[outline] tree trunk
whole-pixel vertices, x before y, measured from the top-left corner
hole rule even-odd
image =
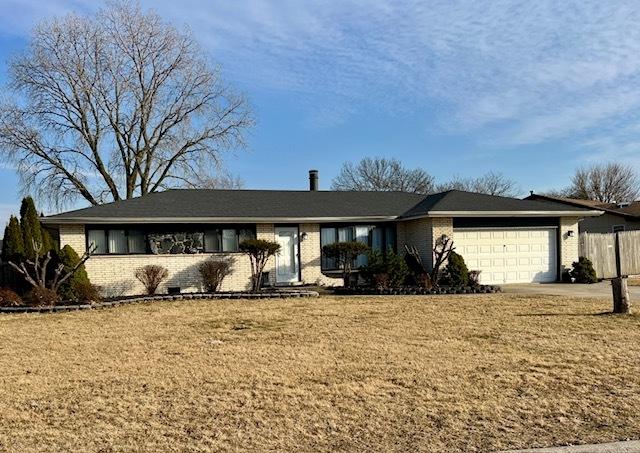
[[[631,304],[629,296],[627,282],[627,278],[622,277],[618,277],[611,280],[613,296],[613,313],[620,314],[627,314],[630,312],[630,308]]]

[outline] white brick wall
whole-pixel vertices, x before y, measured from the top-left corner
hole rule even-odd
[[[159,292],[165,292],[167,287],[178,286],[184,291],[197,291],[202,290],[199,274],[197,268],[202,261],[217,256],[230,256],[235,260],[233,273],[224,280],[222,291],[236,291],[249,289],[251,272],[249,258],[242,254],[199,254],[197,255],[164,255],[92,256],[87,263],[86,267],[92,282],[104,288],[106,292],[117,294],[133,294],[142,292],[143,287],[134,277],[135,269],[148,264],[157,264],[168,268],[170,276],[167,281],[159,288]],[[404,254],[404,244],[415,245],[418,249],[426,266],[430,268],[433,262],[432,251],[435,239],[442,234],[453,235],[451,219],[431,219],[425,218],[397,223],[398,253]],[[300,261],[302,282],[306,284],[315,284],[332,286],[342,284],[340,276],[330,277],[322,274],[321,267],[320,224],[300,224]],[[60,245],[69,244],[80,254],[84,253],[86,241],[84,225],[60,225]],[[257,224],[256,229],[257,238],[275,241],[274,224]],[[270,258],[264,271],[269,271],[270,283],[275,284],[275,258]],[[306,232],[306,239],[301,238]]]
[[[560,240],[560,262],[561,276],[563,269],[572,269],[572,263],[578,260],[579,254],[579,219],[575,217],[562,217],[560,220]],[[569,237],[568,231],[573,231],[573,236]]]

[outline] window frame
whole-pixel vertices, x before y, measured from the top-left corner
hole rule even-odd
[[[223,246],[222,237],[219,243],[220,250],[210,251],[206,250],[206,242],[207,232],[219,231],[222,236],[222,229],[235,229],[236,235],[236,248],[240,242],[240,232],[249,230],[253,234],[253,238],[257,237],[257,229],[256,224],[154,224],[150,225],[130,224],[98,224],[96,225],[85,225],[85,234],[84,232],[86,250],[89,250],[89,231],[103,231],[105,239],[106,252],[102,253],[94,253],[94,256],[167,256],[218,254],[238,254],[243,253],[239,250],[229,251],[223,251]],[[167,234],[174,233],[202,233],[203,237],[202,252],[194,253],[182,253],[178,254],[160,253],[155,254],[151,252],[151,248],[149,242],[150,235],[157,234],[162,234],[163,232]],[[110,253],[109,240],[109,230],[125,230],[127,253]],[[145,246],[143,252],[130,252],[129,236],[130,232],[141,232],[144,239]]]
[[[612,225],[611,229],[612,233],[622,232],[626,231],[626,225],[622,224],[615,224],[617,225]]]
[[[397,249],[397,228],[396,224],[391,222],[379,223],[362,222],[360,223],[332,223],[320,225],[320,256],[321,272],[333,272],[341,270],[338,266],[330,267],[326,267],[325,262],[330,259],[325,257],[322,250],[323,246],[322,239],[322,230],[332,228],[335,230],[333,243],[339,242],[339,232],[340,228],[352,228],[354,232],[350,235],[356,240],[356,227],[361,226],[374,227],[369,230],[366,245],[371,249],[373,238],[373,231],[377,228],[382,229],[382,248],[381,252],[385,257],[390,250],[396,253]],[[392,228],[394,230],[392,241],[389,241],[388,228]],[[358,271],[359,267],[354,266],[352,270]]]

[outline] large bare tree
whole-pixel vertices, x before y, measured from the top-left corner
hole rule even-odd
[[[56,202],[80,196],[93,204],[126,198],[177,186],[192,186],[199,181],[209,181],[219,166],[224,152],[243,145],[243,135],[253,121],[245,99],[235,93],[221,78],[219,69],[210,64],[205,54],[190,35],[166,23],[156,14],[122,2],[112,3],[92,17],[71,15],[46,21],[35,27],[28,51],[10,61],[10,90],[15,99],[2,105],[0,112],[0,154],[15,160],[25,188]]]
[[[365,158],[356,163],[348,162],[343,164],[339,174],[332,180],[332,189],[346,191],[396,191],[427,194],[433,192],[434,184],[434,178],[421,168],[412,169],[406,168],[398,159],[375,158]]]
[[[437,191],[453,190],[453,189],[499,196],[515,197],[519,195],[520,191],[515,181],[508,178],[503,174],[499,172],[492,171],[478,177],[467,178],[463,178],[456,176],[448,182],[442,183],[437,185]]]
[[[637,173],[631,165],[614,162],[609,163],[597,164],[577,169],[571,180],[571,185],[564,189],[552,193],[572,198],[594,200],[606,203],[629,201],[636,200],[640,195],[640,179]]]

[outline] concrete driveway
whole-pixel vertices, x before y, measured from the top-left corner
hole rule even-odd
[[[519,294],[548,295],[554,295],[570,297],[612,298],[612,293],[611,286],[609,281],[605,281],[594,284],[578,284],[554,283],[507,284],[501,286],[504,293]],[[629,286],[629,291],[632,302],[640,301],[640,286]]]

